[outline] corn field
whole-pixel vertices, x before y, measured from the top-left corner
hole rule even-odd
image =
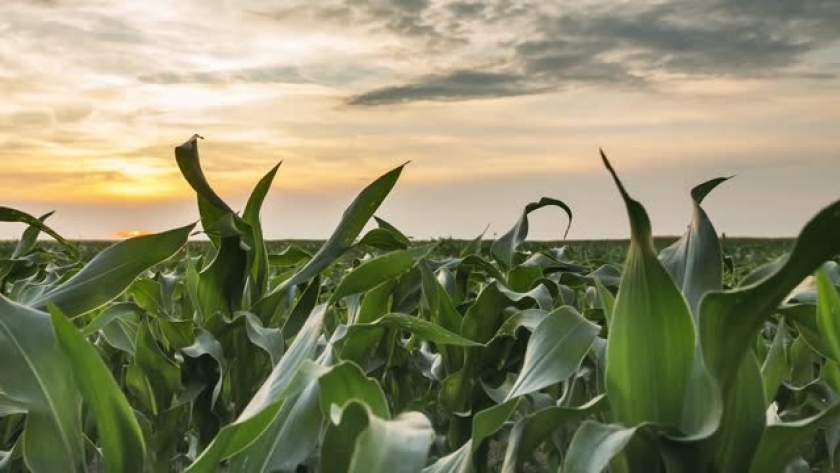
[[[790,252],[758,267],[737,266],[725,251],[702,201],[727,178],[701,183],[689,193],[694,205],[685,235],[659,252],[654,245],[652,225],[642,204],[632,198],[604,153],[600,156],[626,207],[632,238],[621,263],[577,258],[564,246],[526,250],[531,212],[555,211],[572,226],[572,209],[559,199],[544,197],[526,206],[509,231],[488,244],[479,236],[456,255],[441,255],[437,242],[418,244],[376,214],[404,170],[400,166],[370,183],[347,208],[330,238],[314,251],[294,245],[269,250],[262,233],[260,210],[279,168],[273,168],[256,185],[244,210],[235,211],[215,192],[202,171],[195,137],[174,149],[177,166],[196,194],[202,229],[212,244],[209,253],[186,246],[198,224],[121,241],[88,258],[47,224],[49,214],[40,218],[0,206],[0,220],[27,225],[12,253],[0,265],[0,472],[324,472],[328,473],[563,472],[840,472],[840,264],[840,200],[828,206],[807,222]],[[48,247],[37,240],[42,234],[55,240]]]

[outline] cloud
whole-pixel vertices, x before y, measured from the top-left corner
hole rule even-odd
[[[398,86],[380,88],[362,94],[355,97],[350,101],[350,105],[381,105],[422,100],[445,101],[520,95],[537,92],[541,90],[538,86],[526,80],[524,76],[514,73],[498,73],[467,70],[459,70],[443,75],[421,78],[414,83]]]
[[[813,54],[837,44],[840,39],[840,2],[829,0],[786,1],[677,0],[669,2],[584,3],[582,7],[567,5],[561,10],[548,3],[532,4],[528,9],[509,1],[499,1],[490,5],[459,1],[448,4],[440,23],[459,26],[434,31],[459,31],[447,44],[461,46],[448,53],[449,62],[457,65],[436,75],[420,75],[402,84],[387,84],[348,98],[350,105],[379,105],[420,101],[447,101],[532,94],[560,90],[568,86],[605,84],[638,88],[657,87],[663,77],[696,79],[705,77],[770,78],[781,75],[813,79],[828,79],[836,77],[831,64],[810,59]],[[489,66],[493,73],[477,72],[478,77],[490,77],[494,80],[462,80],[464,70],[487,71]],[[501,20],[515,35],[501,35],[489,43]],[[463,35],[463,24],[470,24],[471,35]]]

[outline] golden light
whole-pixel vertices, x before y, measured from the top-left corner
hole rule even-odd
[[[150,234],[150,232],[143,230],[124,230],[122,231],[116,232],[113,236],[121,239],[132,238],[136,237]]]

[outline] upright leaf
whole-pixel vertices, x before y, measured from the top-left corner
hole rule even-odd
[[[701,205],[703,199],[716,187],[730,178],[718,178],[706,182],[694,188],[691,193],[693,204],[693,215],[687,231],[678,241],[661,252],[659,258],[663,265],[671,275],[685,297],[694,316],[698,317],[700,300],[707,291],[722,289],[723,257],[721,246],[715,229]]]
[[[98,437],[102,445],[105,466],[109,472],[144,472],[145,445],[140,427],[129,404],[108,368],[96,350],[84,338],[64,315],[55,309],[52,313],[52,321],[56,337],[71,365],[73,376],[84,400],[90,408],[96,421]]]
[[[603,162],[611,174],[625,202],[631,225],[632,238],[623,276],[616,299],[607,348],[606,386],[611,406],[617,420],[631,426],[652,422],[674,426],[680,425],[685,393],[691,376],[695,351],[695,328],[688,306],[671,277],[656,257],[653,244],[650,222],[642,205],[630,197],[603,152]]]
[[[28,468],[36,473],[62,471],[75,472],[80,471],[83,458],[83,440],[81,418],[81,401],[70,361],[61,350],[55,337],[49,315],[15,303],[0,295],[0,358],[3,364],[0,374],[0,412],[13,413],[27,413],[23,442],[23,457]]]

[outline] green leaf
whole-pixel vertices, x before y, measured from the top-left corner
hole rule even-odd
[[[384,419],[390,419],[391,417],[387,399],[381,387],[377,381],[367,377],[359,366],[352,362],[343,362],[331,368],[324,376],[319,379],[320,389],[320,404],[322,413],[326,419],[331,417],[333,405],[341,409],[353,401],[361,402],[369,408],[372,414]],[[333,423],[338,423],[334,418]]]
[[[732,389],[724,402],[723,416],[719,429],[711,440],[717,466],[723,471],[739,472],[748,470],[761,438],[766,424],[764,389],[757,360],[751,352],[743,358]]]
[[[175,148],[176,161],[182,174],[185,179],[201,198],[205,199],[208,203],[225,213],[234,213],[233,211],[215,191],[210,186],[202,170],[198,150],[198,145],[197,140],[204,138],[196,134],[186,142]],[[204,222],[205,224],[214,222]]]
[[[587,421],[577,430],[569,447],[562,469],[563,473],[601,473],[609,465],[610,461],[625,449],[638,431],[638,427],[628,428],[621,425],[611,424],[603,424],[591,421]],[[650,468],[654,468],[654,465],[646,465]]]
[[[709,291],[722,289],[723,265],[723,256],[721,246],[715,229],[701,205],[704,198],[715,188],[730,178],[718,178],[706,182],[694,188],[691,193],[693,202],[693,215],[687,231],[678,241],[661,252],[659,258],[682,292],[695,317],[699,316],[699,306],[701,298]]]
[[[252,261],[249,265],[251,274],[250,284],[252,300],[256,300],[263,295],[268,288],[269,266],[268,253],[265,243],[260,217],[261,209],[270,189],[281,162],[269,171],[259,182],[252,192],[246,205],[242,218],[250,227],[253,234],[253,252],[248,254]]]
[[[248,312],[237,312],[235,315],[235,320],[241,317],[245,318],[245,323],[246,333],[251,343],[265,351],[271,359],[272,366],[276,366],[284,352],[285,342],[281,329],[273,328],[266,328],[255,314]]]
[[[427,340],[439,345],[447,345],[469,347],[475,347],[482,346],[482,344],[448,331],[432,323],[421,318],[405,314],[393,313],[384,316],[370,323],[362,324],[355,324],[348,327],[348,334],[354,337],[357,333],[381,327],[393,328],[407,331],[419,337],[420,339]]]
[[[217,471],[220,462],[241,452],[252,442],[265,432],[279,414],[287,398],[295,395],[309,386],[323,374],[323,368],[311,362],[316,353],[318,340],[321,334],[326,309],[326,305],[319,305],[312,313],[283,357],[273,370],[271,374],[239,416],[235,422],[223,428],[215,439],[186,471],[196,473]]]
[[[384,255],[365,262],[345,275],[341,280],[330,298],[330,302],[333,303],[349,295],[356,294],[368,291],[388,280],[394,279],[408,272],[416,265],[418,260],[428,255],[435,245],[391,252]]]
[[[840,418],[840,404],[836,404],[830,408],[817,415],[794,422],[771,424],[767,426],[749,471],[755,473],[783,472],[784,467],[798,455],[801,444],[813,438],[818,429],[826,427]]]
[[[528,461],[539,445],[547,440],[553,432],[567,424],[583,420],[592,415],[608,409],[609,406],[605,395],[599,395],[580,407],[575,408],[561,407],[549,407],[536,412],[524,418],[517,422],[509,438],[502,470],[503,473],[515,473],[522,471],[524,463]]]
[[[299,465],[303,463],[316,447],[318,442],[323,420],[319,404],[319,382],[311,381],[304,391],[286,402],[276,417],[259,437],[246,448],[230,459],[230,471],[295,471]]]
[[[367,428],[369,420],[369,412],[366,405],[358,401],[351,401],[342,409],[334,409],[331,414],[333,418],[326,431],[321,449],[321,471],[326,471],[338,473],[347,473],[353,455],[358,437]]]
[[[66,240],[47,225],[43,223],[42,219],[46,219],[52,213],[42,216],[40,219],[19,210],[6,207],[0,205],[0,222],[17,223],[25,223],[31,228],[36,229],[49,235],[66,248],[75,257],[79,256],[78,248],[73,244]],[[38,237],[34,232],[30,232],[25,239],[27,243],[34,240]],[[20,243],[24,247],[18,246],[23,250],[25,246],[23,238]],[[21,255],[16,250],[14,258]]]
[[[140,427],[127,400],[97,351],[57,309],[52,314],[52,321],[55,334],[62,349],[70,361],[73,375],[84,400],[92,411],[97,427],[97,435],[102,445],[105,466],[109,472],[144,472],[145,452],[145,445]]]
[[[148,399],[154,403],[149,407],[155,415],[168,409],[176,393],[181,387],[181,375],[179,366],[163,353],[146,323],[141,323],[137,337],[135,361],[135,366],[139,368],[146,380],[145,384],[150,388],[153,398]]]
[[[835,360],[840,360],[840,294],[825,270],[819,270],[816,276],[816,282],[818,294],[817,301],[817,320],[820,331],[828,346],[831,352],[831,358]]]
[[[563,210],[568,218],[568,224],[563,237],[565,239],[571,225],[572,219],[572,211],[565,203],[560,200],[544,197],[537,202],[530,202],[524,209],[520,218],[514,226],[506,233],[493,242],[490,251],[493,256],[505,270],[509,271],[517,265],[517,249],[526,240],[529,230],[529,222],[528,217],[531,212],[549,206],[555,206]]]
[[[768,354],[764,361],[761,370],[761,375],[763,383],[764,397],[767,405],[772,403],[775,398],[780,385],[785,378],[789,370],[786,353],[786,340],[788,337],[788,330],[784,319],[781,319],[777,326],[776,333]]]
[[[721,292],[709,292],[701,302],[700,319],[700,339],[706,364],[724,392],[729,389],[741,360],[750,348],[751,343],[767,318],[771,316],[796,286],[823,263],[840,252],[840,200],[819,212],[800,233],[793,251],[783,263],[763,279],[749,286]]]
[[[215,405],[221,393],[223,384],[227,370],[227,362],[222,345],[213,335],[205,330],[198,328],[193,344],[182,349],[183,353],[192,358],[198,358],[204,355],[212,357],[218,365],[219,373],[218,379],[212,393],[211,408]]]
[[[83,442],[81,418],[81,402],[70,361],[61,350],[55,337],[49,315],[15,303],[0,295],[0,360],[4,361],[0,374],[0,413],[28,413],[23,438],[23,457],[29,469],[36,473],[62,471],[75,472],[80,471],[83,457]]]
[[[603,152],[603,162],[612,175],[626,205],[631,224],[632,238],[623,276],[616,299],[607,349],[606,388],[616,420],[631,426],[647,422],[676,426],[680,425],[686,391],[693,370],[695,350],[695,329],[692,317],[685,300],[672,279],[655,255],[650,222],[642,205],[630,197]]]
[[[170,258],[185,245],[194,225],[190,225],[162,233],[142,236],[126,240],[115,244],[97,255],[80,271],[71,278],[32,301],[31,306],[37,309],[45,309],[48,304],[54,304],[70,318],[86,313],[107,303],[121,295],[139,275],[151,267]]]
[[[261,308],[272,308],[278,299],[282,299],[283,293],[291,287],[304,282],[318,275],[328,267],[337,259],[353,246],[354,241],[395,185],[405,165],[402,165],[380,177],[362,191],[345,211],[335,231],[319,250],[306,265],[268,294],[259,304]],[[260,311],[254,310],[258,315],[262,315]]]
[[[434,431],[428,418],[418,412],[408,412],[402,414],[393,420],[384,420],[372,415],[369,418],[368,427],[359,435],[349,469],[349,473],[415,473],[421,470],[425,464],[434,436]]]
[[[508,394],[507,399],[511,399],[531,393],[565,380],[574,374],[600,331],[600,327],[586,320],[572,306],[563,306],[545,317],[535,329],[529,340],[522,369],[512,389]]]
[[[12,259],[22,258],[31,252],[37,242],[37,239],[41,232],[41,228],[36,225],[29,225],[24,232],[20,240],[12,253],[11,258]],[[54,211],[50,211],[37,219],[43,223],[47,219],[54,214]]]

